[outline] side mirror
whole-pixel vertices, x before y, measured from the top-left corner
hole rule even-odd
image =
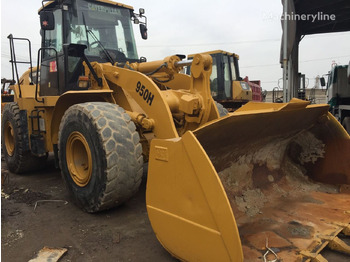
[[[144,24],[140,24],[140,31],[142,39],[146,40],[148,38],[147,29],[146,25]]]
[[[41,29],[44,30],[54,30],[55,28],[55,21],[53,12],[49,11],[44,11],[40,12],[40,21]]]
[[[322,87],[326,86],[325,79],[326,78],[322,77],[320,79],[320,83]]]
[[[147,62],[147,61],[146,57],[142,57],[144,56],[140,57],[139,61],[140,59],[140,63],[142,63]]]

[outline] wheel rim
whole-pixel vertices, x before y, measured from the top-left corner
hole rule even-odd
[[[92,158],[90,149],[88,144],[84,136],[79,132],[76,131],[71,133],[67,141],[66,150],[66,160],[69,172],[72,179],[78,187],[83,187],[87,185],[91,179],[92,169]]]
[[[14,130],[12,124],[8,121],[7,121],[4,128],[4,133],[5,145],[7,153],[9,156],[13,156],[15,149],[15,139]]]

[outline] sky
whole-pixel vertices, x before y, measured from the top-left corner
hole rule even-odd
[[[144,8],[148,24],[148,40],[142,40],[136,24],[134,30],[139,56],[145,56],[148,61],[159,60],[174,54],[181,54],[185,55],[219,49],[238,54],[240,58],[240,71],[242,77],[248,76],[250,80],[261,80],[263,89],[271,90],[281,84],[282,72],[279,62],[282,30],[280,19],[282,12],[282,5],[280,0],[252,0],[248,1],[228,0],[209,1],[205,0],[186,1],[182,0],[172,1],[151,0],[145,1],[130,0],[123,3],[133,6],[136,12],[139,8]],[[30,38],[32,45],[32,56],[36,66],[37,50],[40,46],[39,19],[37,12],[41,5],[41,0],[1,0],[1,77],[11,78],[10,51],[7,36],[12,33],[14,37]],[[300,42],[299,65],[299,71],[306,75],[309,89],[314,86],[316,76],[322,76],[329,71],[333,62],[340,64],[348,64],[350,59],[350,32],[322,34],[307,36]],[[23,44],[17,44],[16,51],[17,57],[28,60],[28,54],[27,47]],[[24,72],[28,66],[23,64],[20,68],[20,74]],[[16,15],[12,14],[15,9]]]

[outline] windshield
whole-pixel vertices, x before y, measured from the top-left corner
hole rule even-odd
[[[89,47],[85,50],[85,54],[93,60],[101,60],[110,61],[109,56],[116,62],[122,62],[128,60],[134,60],[138,59],[131,21],[131,14],[129,9],[119,7],[96,2],[91,3],[83,0],[78,0],[75,7],[70,10],[68,21],[71,21],[67,31],[67,39],[69,43],[78,44],[83,44]]]

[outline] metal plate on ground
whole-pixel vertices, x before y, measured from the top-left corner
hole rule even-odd
[[[57,248],[43,247],[39,252],[36,257],[28,261],[31,262],[54,262],[59,261],[59,260],[67,251],[67,249],[65,248]]]

